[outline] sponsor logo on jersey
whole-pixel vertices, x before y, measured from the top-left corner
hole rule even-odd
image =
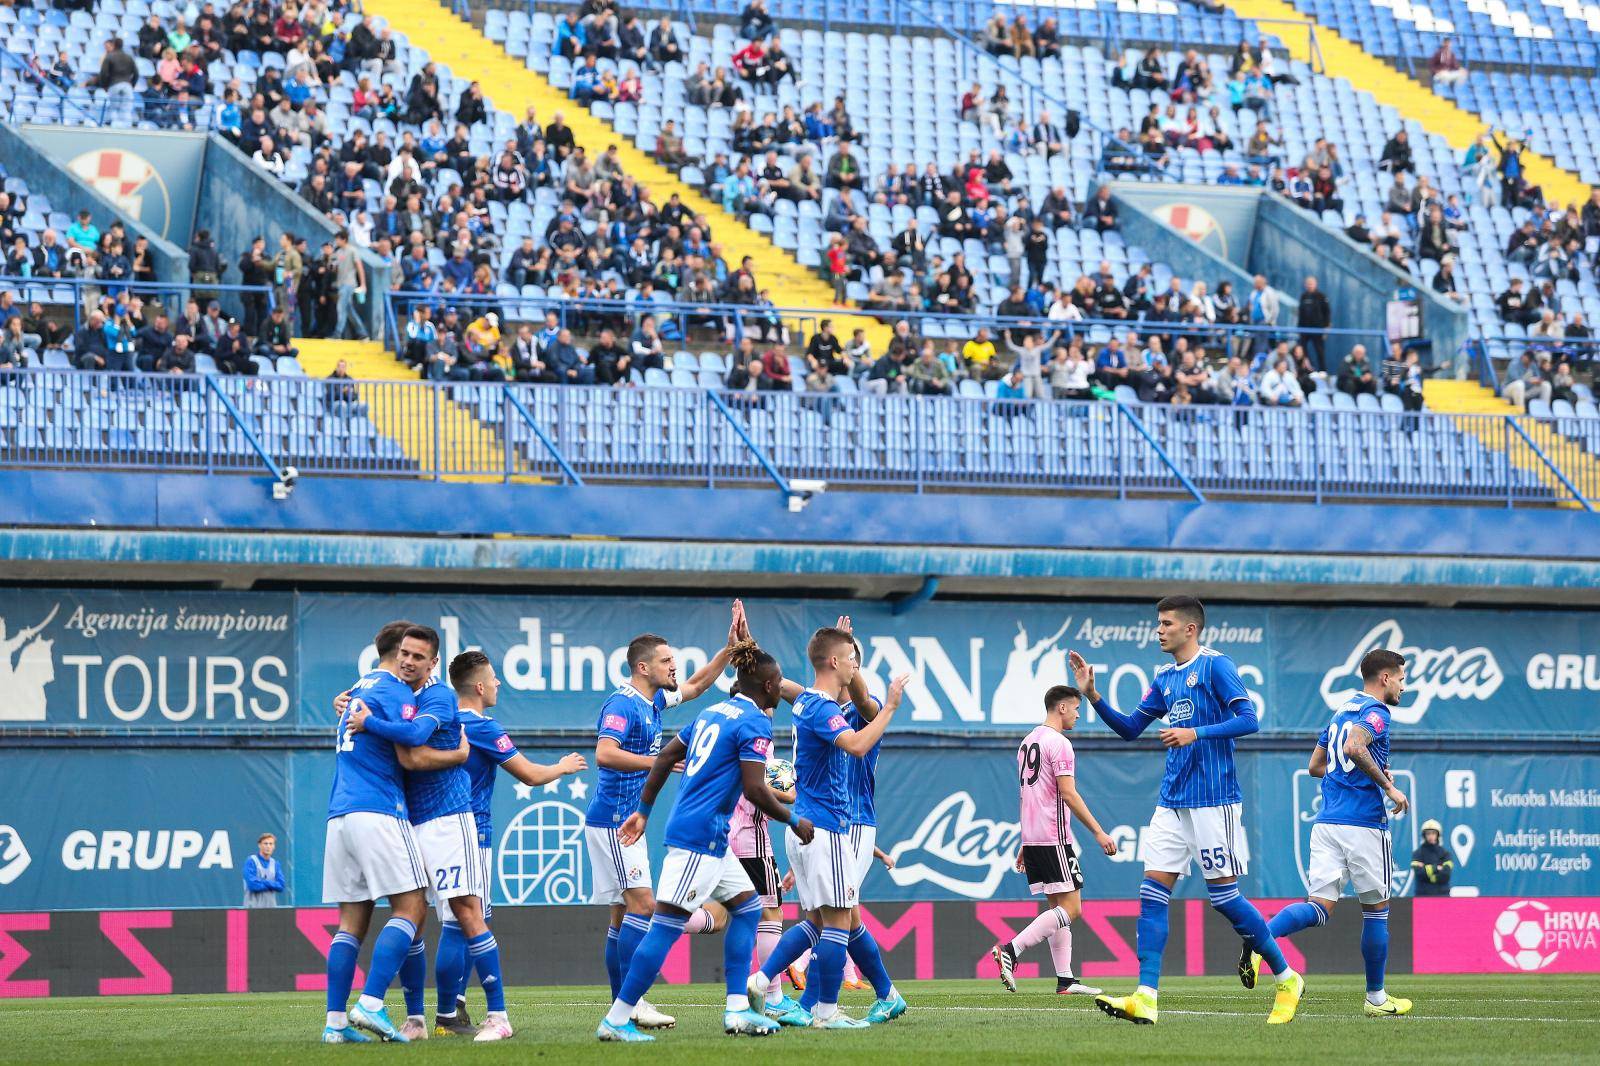
[[[604,718],[602,724],[602,730],[626,731],[627,727],[627,720],[624,716],[617,714],[607,714]]]
[[[759,738],[754,741],[752,746],[754,751],[765,758],[770,755],[773,746],[771,738]]]
[[[496,739],[495,744],[496,750],[500,752],[507,752],[513,750],[514,746],[512,739],[507,735],[503,734]]]
[[[1366,716],[1366,720],[1376,733],[1382,733],[1385,728],[1383,718],[1377,711],[1369,711]]]
[[[841,731],[848,729],[849,727],[848,723],[842,715],[834,715],[829,718],[827,725],[830,730]]]
[[[1189,699],[1185,698],[1177,701],[1171,705],[1167,719],[1168,725],[1175,725],[1189,720],[1194,715],[1194,703]]]
[[[1499,690],[1505,676],[1491,650],[1483,645],[1461,648],[1452,645],[1438,650],[1408,645],[1399,621],[1391,618],[1378,623],[1357,641],[1346,661],[1325,674],[1319,689],[1329,709],[1339,709],[1352,688],[1359,687],[1359,664],[1367,653],[1380,648],[1393,651],[1403,656],[1406,664],[1406,690],[1400,706],[1391,709],[1391,716],[1405,725],[1417,724],[1436,700],[1488,700]]]
[[[417,706],[413,704],[406,704],[402,706],[401,713],[402,719],[408,721],[413,720],[417,714]]]

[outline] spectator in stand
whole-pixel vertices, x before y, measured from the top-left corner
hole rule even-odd
[[[966,374],[976,380],[990,380],[999,377],[1002,372],[995,364],[996,349],[987,327],[980,327],[975,336],[963,345],[962,352]]]
[[[1553,387],[1532,349],[1523,351],[1513,375],[1508,373],[1508,380],[1502,391],[1503,397],[1514,406],[1525,409],[1529,401],[1538,400],[1549,403],[1553,394]]]
[[[195,373],[195,356],[190,347],[190,336],[181,334],[175,337],[171,345],[158,361],[155,368],[157,372],[170,375],[182,375]]]
[[[684,57],[683,49],[668,17],[662,16],[652,30],[648,45],[651,58],[658,67],[664,67],[669,63],[682,61]]]
[[[547,350],[547,355],[559,381],[564,384],[573,385],[577,384],[588,385],[596,383],[596,370],[589,362],[587,357],[574,346],[570,330],[563,327]]]
[[[1526,326],[1530,325],[1539,320],[1540,314],[1536,301],[1532,301],[1524,291],[1524,283],[1520,277],[1510,277],[1508,289],[1496,298],[1496,306],[1501,321]]]
[[[1377,395],[1377,381],[1365,345],[1355,344],[1346,356],[1337,377],[1336,385],[1339,390],[1355,397],[1363,393]]]
[[[245,891],[243,906],[247,909],[274,908],[278,906],[279,898],[285,889],[286,883],[282,866],[274,857],[277,841],[273,833],[263,833],[258,838],[256,852],[246,858],[243,868]]]
[[[1008,56],[1013,54],[1012,40],[1010,28],[1003,14],[997,9],[985,24],[980,43],[991,56]]]
[[[1438,49],[1429,60],[1429,70],[1433,85],[1448,85],[1453,86],[1465,80],[1467,72],[1455,52],[1452,39],[1447,37],[1442,40]]]
[[[920,395],[949,396],[953,390],[950,370],[938,357],[933,340],[924,340],[918,357],[907,370],[911,391]]]
[[[774,31],[775,24],[767,9],[766,0],[751,0],[740,15],[740,35],[748,40],[755,41],[764,39]]]
[[[1282,406],[1299,407],[1304,403],[1305,395],[1297,376],[1293,371],[1287,358],[1280,356],[1273,361],[1271,369],[1262,377],[1257,394],[1262,404],[1270,406]]]
[[[1326,360],[1326,335],[1315,331],[1325,330],[1331,327],[1331,307],[1325,294],[1320,291],[1316,277],[1307,276],[1298,304],[1297,321],[1302,330],[1301,341],[1317,366],[1324,367]]]

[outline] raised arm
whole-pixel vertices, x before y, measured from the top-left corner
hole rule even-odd
[[[535,763],[519,753],[506,760],[500,765],[521,783],[533,786],[542,786],[563,777],[584,771],[588,766],[587,760],[579,753],[573,752],[560,759],[556,764],[550,765]]]
[[[1114,709],[1100,695],[1095,684],[1094,670],[1077,651],[1069,651],[1069,663],[1079,690],[1095,709],[1097,715],[1122,739],[1130,741],[1140,736],[1155,719],[1138,709],[1133,715],[1124,715]]]
[[[880,711],[860,730],[847,730],[836,737],[834,743],[848,753],[858,758],[866,756],[882,737],[900,702],[904,688],[909,680],[909,675],[903,675],[894,679],[889,688],[886,701]]]
[[[365,731],[400,746],[412,747],[423,744],[440,725],[438,719],[428,714],[419,715],[409,721],[394,721],[374,715],[364,702],[352,701],[353,707],[347,719],[346,728],[352,733]]]
[[[1408,808],[1407,798],[1394,784],[1389,774],[1379,766],[1369,750],[1372,736],[1365,727],[1358,723],[1356,728],[1346,730],[1346,738],[1342,747],[1342,754],[1379,786],[1393,804],[1392,813],[1398,816]]]
[[[683,702],[692,701],[708,690],[725,671],[728,665],[730,649],[739,639],[743,615],[742,601],[735,600],[733,606],[729,632],[724,646],[718,650],[704,666],[680,686],[679,693]]]

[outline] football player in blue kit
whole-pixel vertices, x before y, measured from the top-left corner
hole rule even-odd
[[[585,817],[585,840],[593,882],[591,902],[609,906],[610,914],[604,958],[614,998],[636,947],[647,931],[654,908],[649,851],[643,839],[625,845],[619,838],[620,825],[632,814],[647,775],[662,745],[662,713],[707,691],[725,671],[743,605],[735,602],[726,642],[704,666],[680,686],[675,652],[664,637],[648,632],[632,639],[625,652],[630,678],[605,700],[598,713],[595,758],[599,780]],[[675,1023],[646,1000],[639,1003],[635,1020],[642,1028],[669,1028]]]
[[[500,682],[492,663],[481,651],[471,650],[458,654],[450,663],[448,675],[459,702],[460,720],[471,749],[465,766],[471,785],[471,804],[476,830],[476,854],[481,870],[480,881],[487,893],[492,883],[494,866],[493,851],[492,799],[498,771],[502,769],[527,786],[539,787],[589,768],[587,761],[580,753],[569,753],[552,766],[537,764],[521,754],[509,735],[489,713],[497,704]],[[438,999],[434,1036],[471,1035],[476,1034],[466,1010],[465,993],[469,973],[467,940],[458,922],[444,920],[436,953],[435,968]],[[482,898],[485,922],[492,920],[492,907],[487,894]]]
[[[1106,1015],[1140,1024],[1157,1023],[1157,990],[1168,929],[1168,910],[1174,884],[1197,861],[1212,905],[1265,961],[1276,977],[1276,994],[1269,1025],[1292,1021],[1304,990],[1304,980],[1288,966],[1259,910],[1242,895],[1236,880],[1248,870],[1248,851],[1241,819],[1242,799],[1234,761],[1234,739],[1255,733],[1259,727],[1256,710],[1231,658],[1200,644],[1206,620],[1203,605],[1191,596],[1170,596],[1157,603],[1157,641],[1173,661],[1156,668],[1153,682],[1132,714],[1125,715],[1112,708],[1095,688],[1094,671],[1075,650],[1068,656],[1080,691],[1089,699],[1099,717],[1124,740],[1134,740],[1158,719],[1166,722],[1159,735],[1168,753],[1157,806],[1140,844],[1145,867],[1136,937],[1140,971],[1139,986],[1131,996],[1096,996],[1096,1004]]]
[[[432,711],[422,711],[414,688],[424,680],[434,655],[423,632],[405,621],[384,625],[375,639],[380,664],[351,688],[338,724],[333,788],[330,795],[324,862],[323,900],[339,905],[341,923],[328,952],[327,1015],[322,1041],[332,1043],[369,1041],[359,1030],[367,1029],[385,1040],[406,1041],[386,1016],[383,998],[409,956],[425,919],[428,872],[411,822],[402,768],[430,771],[461,765],[469,754],[464,735],[450,751],[424,746],[441,724]],[[362,994],[357,1004],[346,1011],[358,954],[377,899],[387,897],[393,914],[377,938]],[[356,717],[378,726],[358,732],[351,724]]]
[[[723,1025],[727,1034],[768,1035],[780,1027],[752,1006],[744,987],[762,904],[742,863],[729,850],[727,829],[741,794],[768,817],[788,825],[797,849],[812,844],[813,828],[808,820],[795,814],[772,794],[766,779],[766,764],[772,750],[771,715],[779,700],[782,672],[776,661],[752,642],[740,642],[730,650],[737,672],[736,695],[704,711],[658,753],[634,807],[618,834],[625,847],[642,840],[654,803],[675,765],[682,761],[684,775],[665,832],[667,850],[655,896],[656,907],[647,932],[637,948],[610,1010],[597,1027],[597,1039],[610,1042],[646,1042],[655,1039],[634,1024],[635,1008],[658,975],[666,957],[692,915],[710,898],[722,902],[729,913],[724,959],[727,994]]]
[[[1389,816],[1403,814],[1409,804],[1389,773],[1392,707],[1398,706],[1405,687],[1405,659],[1395,651],[1380,648],[1366,653],[1359,666],[1364,688],[1345,701],[1319,736],[1310,760],[1309,774],[1321,779],[1321,804],[1311,834],[1307,900],[1280,910],[1268,927],[1275,938],[1281,939],[1310,926],[1322,926],[1328,921],[1345,881],[1349,881],[1364,912],[1360,945],[1366,972],[1365,1015],[1376,1017],[1408,1015],[1413,1003],[1385,992],[1385,974],[1388,949],[1388,906],[1393,871]],[[1246,988],[1253,988],[1261,959],[1247,943],[1240,966],[1241,979]]]

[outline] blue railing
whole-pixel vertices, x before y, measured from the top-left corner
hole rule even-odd
[[[635,329],[641,316],[651,313],[664,328],[663,342],[673,349],[723,345],[729,337],[735,343],[765,323],[778,322],[792,341],[815,334],[822,320],[831,320],[844,341],[853,327],[905,320],[919,338],[964,343],[981,328],[989,328],[998,348],[1004,349],[1003,332],[1017,329],[1032,331],[1048,342],[1063,342],[1079,336],[1093,343],[1132,332],[1186,338],[1191,346],[1202,345],[1213,354],[1248,352],[1258,342],[1270,346],[1280,340],[1298,342],[1301,337],[1320,336],[1326,341],[1330,363],[1335,365],[1350,345],[1362,342],[1375,362],[1388,350],[1383,329],[1302,329],[1291,324],[1261,326],[1102,319],[1067,320],[987,314],[948,315],[914,311],[804,308],[668,301],[573,299],[564,297],[434,294],[398,290],[385,293],[387,336],[401,339],[412,308],[422,303],[434,308],[435,319],[442,308],[456,307],[464,323],[490,310],[506,322],[542,323],[546,312],[555,311],[562,326],[582,332],[607,319],[621,320],[626,329]],[[700,324],[715,319],[722,335],[711,334]]]
[[[0,372],[0,466],[284,473],[383,476],[767,486],[809,480],[844,486],[1152,495],[1457,501],[1506,505],[1600,499],[1600,435],[1555,421],[1518,417],[1285,408],[1191,407],[1020,399],[461,383],[337,381],[271,376],[249,379],[204,375],[125,375],[54,370]]]
[[[216,110],[215,100],[210,95],[194,99],[187,104],[157,94],[120,87],[113,91],[93,90],[81,85],[64,88],[40,74],[26,57],[0,45],[0,69],[14,70],[27,81],[5,98],[5,108],[9,115],[17,116],[25,109],[29,112],[21,121],[45,121],[36,115],[38,107],[46,102],[60,109],[59,121],[69,125],[112,126],[122,127],[147,122],[161,129],[205,130],[211,128]]]
[[[248,286],[198,282],[141,282],[71,277],[54,278],[0,275],[0,289],[13,291],[21,303],[36,302],[48,306],[67,306],[71,308],[73,328],[78,329],[89,309],[86,305],[91,296],[97,300],[98,294],[130,293],[144,300],[160,302],[171,318],[175,318],[182,313],[185,301],[192,297],[201,303],[203,312],[205,300],[216,298],[230,315],[238,313],[243,297],[252,296],[264,299],[267,312],[276,304],[274,289],[268,286]]]

